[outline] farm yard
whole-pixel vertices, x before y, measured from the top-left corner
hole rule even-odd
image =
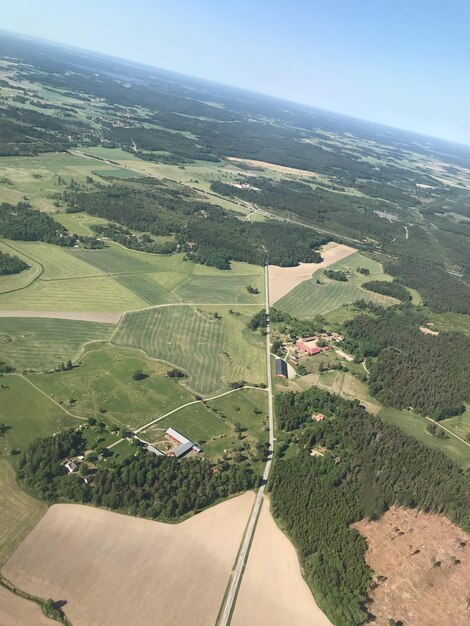
[[[245,327],[248,319],[259,308],[244,307],[242,311],[236,315],[228,311],[227,307],[221,307],[217,319],[213,314],[218,312],[205,306],[204,310],[189,306],[172,306],[126,314],[111,341],[117,345],[138,349],[155,359],[160,359],[187,371],[189,376],[188,387],[202,395],[208,395],[224,388],[230,381],[245,380],[252,384],[264,382],[265,368],[261,337],[259,339]]]
[[[191,623],[197,626],[211,626],[215,623],[254,499],[252,491],[231,499],[178,524],[167,524],[121,515],[87,506],[62,504],[52,506],[43,518],[4,566],[3,573],[11,582],[28,592],[41,597],[66,598],[65,614],[75,626],[87,626],[95,622],[105,626],[126,626],[131,623],[151,624],[157,614],[160,626],[184,623],[191,615]],[[113,598],[113,602],[104,602],[102,598]]]

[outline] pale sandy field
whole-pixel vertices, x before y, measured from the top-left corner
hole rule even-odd
[[[121,316],[120,313],[81,312],[58,312],[36,311],[2,310],[4,311],[0,311],[0,317],[34,318],[42,318],[63,319],[81,321],[86,321],[102,323],[117,324]]]
[[[313,177],[318,176],[315,172],[294,168],[288,166],[278,165],[271,163],[257,160],[249,159],[245,159],[234,157],[226,157],[229,161],[246,163],[246,164],[270,170],[279,172],[280,173],[296,175],[308,177]]]
[[[362,521],[353,525],[366,539],[368,546],[365,559],[377,575],[383,576],[370,594],[372,601],[368,609],[376,618],[376,626],[388,626],[390,617],[402,621],[407,626],[468,626],[470,622],[470,609],[466,609],[470,588],[470,534],[464,532],[445,517],[397,507],[393,507],[383,515],[379,521]]]
[[[51,620],[44,615],[38,605],[32,602],[26,600],[10,592],[0,585],[0,626],[49,626],[58,625],[58,622]]]
[[[82,505],[62,504],[52,506],[7,562],[2,573],[14,584],[33,595],[67,601],[64,611],[74,626],[128,626],[133,623],[142,626],[177,626],[182,623],[197,626],[214,626],[254,500],[254,492],[249,492],[218,505],[179,524],[165,524],[118,514]]]
[[[269,510],[269,500],[265,498],[262,508],[234,611],[231,626],[331,626],[331,623],[318,607],[307,584],[303,579],[295,549],[287,537],[277,526]]]
[[[269,296],[270,304],[272,305],[288,293],[295,287],[306,280],[310,279],[316,270],[327,267],[349,256],[358,250],[343,244],[329,245],[324,247],[321,252],[323,259],[322,263],[302,263],[298,266],[294,267],[282,267],[271,265],[269,267]]]

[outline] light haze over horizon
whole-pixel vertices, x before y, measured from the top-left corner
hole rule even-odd
[[[182,0],[119,0],[96,2],[86,0],[68,5],[58,0],[17,0],[15,5],[2,7],[2,29],[66,44],[182,73],[399,128],[470,145],[470,35],[470,2],[451,0],[444,4],[437,0],[398,0],[388,3],[371,0],[302,0],[290,5],[279,0],[230,3]]]

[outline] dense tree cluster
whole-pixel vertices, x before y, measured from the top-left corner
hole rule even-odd
[[[463,402],[470,401],[470,338],[460,333],[442,333],[437,336],[422,333],[419,329],[415,315],[406,307],[404,311],[384,310],[375,317],[368,315],[360,315],[345,324],[346,347],[354,352],[359,358],[376,357],[370,366],[369,389],[382,403],[400,408],[412,407],[416,410],[440,419],[461,413],[463,409]]]
[[[438,313],[451,311],[457,313],[470,314],[470,287],[467,283],[448,273],[442,265],[427,259],[400,256],[398,260],[387,262],[385,266],[385,271],[395,277],[397,281],[407,286],[418,290],[425,304],[433,311]]]
[[[264,309],[257,313],[252,316],[247,325],[249,329],[254,331],[258,329],[264,330],[267,325],[267,315]]]
[[[310,423],[299,433],[299,450],[297,456],[279,459],[274,465],[269,484],[273,513],[297,547],[306,579],[321,607],[337,626],[355,626],[368,619],[366,604],[372,574],[364,562],[365,542],[351,527],[352,523],[366,517],[376,517],[393,504],[416,507],[426,511],[446,514],[466,531],[470,531],[470,498],[467,474],[438,450],[428,448],[413,438],[406,436],[398,429],[369,414],[356,402],[349,402],[326,392],[311,389],[301,393],[287,395],[287,399],[276,399],[279,427],[294,427],[295,423]],[[317,424],[309,420],[312,410],[322,412],[328,416],[326,421]],[[313,445],[326,450],[323,457],[311,457],[308,453]],[[294,419],[289,418],[290,409],[295,415]]]
[[[376,280],[365,282],[362,287],[370,291],[394,298],[403,302],[407,302],[411,301],[411,294],[404,286],[394,281],[387,281]]]
[[[16,274],[21,272],[29,268],[28,264],[16,256],[0,251],[0,275],[5,275]]]
[[[88,503],[135,515],[157,519],[175,519],[189,513],[198,511],[231,494],[241,492],[254,486],[256,481],[255,474],[247,464],[235,464],[221,463],[214,472],[214,465],[201,458],[185,459],[181,462],[171,457],[156,457],[140,448],[135,455],[114,463],[110,456],[105,467],[98,468],[93,484],[88,484],[77,474],[67,475],[62,464],[67,457],[73,457],[84,453],[86,442],[80,431],[68,430],[50,437],[33,441],[21,457],[19,463],[19,476],[36,496],[51,503],[61,501]]]
[[[325,277],[329,278],[329,279],[341,282],[346,282],[348,279],[347,275],[344,271],[325,269],[324,272]]]

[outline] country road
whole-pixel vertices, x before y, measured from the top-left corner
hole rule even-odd
[[[241,545],[233,572],[228,585],[217,624],[221,626],[228,626],[230,622],[249,552],[256,529],[256,525],[263,501],[264,492],[271,468],[274,445],[274,420],[271,363],[271,351],[269,315],[269,286],[268,265],[266,262],[265,271],[265,295],[266,299],[265,308],[267,317],[266,336],[266,356],[267,378],[268,404],[269,456],[265,466],[262,478],[262,483],[258,491]]]

